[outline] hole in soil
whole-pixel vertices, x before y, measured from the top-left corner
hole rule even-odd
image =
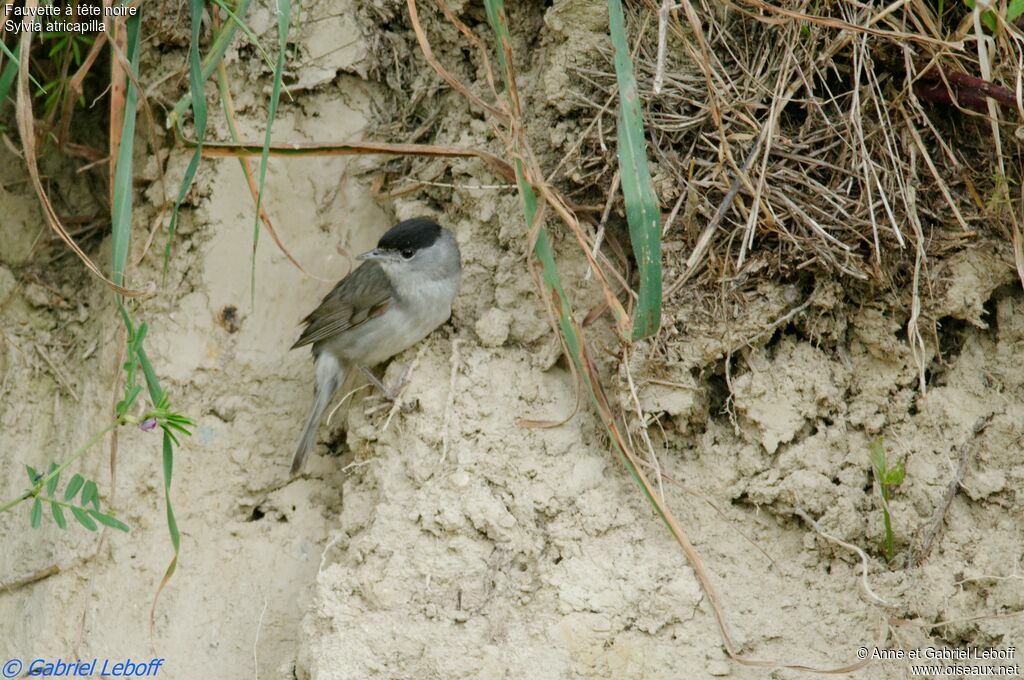
[[[966,321],[947,316],[940,319],[938,323],[939,331],[939,348],[944,364],[953,364],[961,352],[966,338],[966,332],[969,325]]]
[[[982,320],[988,324],[990,333],[995,333],[998,329],[998,322],[997,305],[1001,297],[997,297],[998,290],[983,305]]]
[[[234,305],[227,305],[220,310],[217,318],[218,322],[227,332],[232,334],[237,332],[240,328],[241,320],[239,316],[237,307]]]
[[[717,366],[714,374],[707,377],[707,391],[710,417],[717,420],[728,417],[726,406],[730,394],[724,374],[724,362],[720,362]]]
[[[1006,284],[995,289],[989,299],[983,305],[984,310],[983,319],[990,326],[990,332],[995,332],[998,328],[998,318],[997,309],[999,302],[1005,299],[1012,298],[1021,298],[1021,293],[1019,284]]]
[[[785,334],[784,329],[776,329],[764,344],[764,350],[766,355],[771,358],[774,358],[776,348],[781,341]]]
[[[248,521],[258,521],[262,519],[265,515],[265,510],[264,512],[260,506],[253,508]]]
[[[966,321],[947,316],[942,318],[938,322],[939,356],[925,371],[925,383],[929,386],[939,386],[944,385],[950,367],[956,363],[966,341],[967,334],[972,327]]]

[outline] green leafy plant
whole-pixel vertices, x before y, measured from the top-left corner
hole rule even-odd
[[[1011,0],[1008,4],[1004,21],[1008,23],[1012,22],[1024,14],[1024,0]],[[998,22],[996,16],[992,10],[987,10],[981,13],[981,23],[992,33],[997,33]],[[964,0],[967,7],[973,11],[976,5],[975,0]]]
[[[884,525],[884,535],[881,546],[887,561],[891,561],[895,553],[894,541],[889,504],[895,489],[902,484],[905,478],[905,468],[902,462],[890,466],[882,440],[879,436],[869,444],[869,455],[875,479],[877,483],[882,504]]]
[[[36,98],[45,98],[44,109],[44,118],[49,118],[59,107],[65,95],[69,81],[68,73],[76,71],[84,62],[85,56],[94,43],[94,37],[76,32],[64,31],[40,33],[40,43],[48,48],[46,53],[49,66],[46,70],[53,74],[37,89]],[[81,106],[85,104],[84,96],[79,95],[77,103]],[[94,75],[90,73],[85,77],[90,78]]]
[[[126,332],[123,392],[109,423],[63,460],[52,463],[44,474],[30,468],[30,487],[8,502],[0,504],[0,514],[27,502],[31,527],[41,527],[45,505],[57,526],[64,529],[73,520],[92,531],[101,525],[127,531],[127,525],[101,503],[101,493],[95,482],[75,472],[61,490],[61,475],[117,427],[134,426],[144,431],[162,429],[162,464],[166,519],[174,554],[157,591],[157,597],[175,570],[180,551],[180,536],[171,502],[174,454],[182,436],[188,434],[193,421],[173,410],[144,348],[147,325],[133,321],[133,315],[145,313],[137,299],[144,291],[127,286],[128,258],[134,220],[133,210],[134,182],[133,159],[138,156],[136,121],[140,101],[142,26],[141,5],[132,13],[107,25],[110,30],[90,35],[57,32],[35,35],[32,30],[22,30],[11,48],[0,40],[0,106],[11,97],[16,105],[16,120],[25,163],[48,225],[72,250],[92,272],[114,291],[118,310]],[[110,104],[109,160],[111,244],[111,267],[109,280],[66,230],[52,204],[39,175],[38,156],[43,147],[39,140],[56,139],[62,143],[47,150],[95,157],[94,145],[66,145],[74,105],[83,101],[83,85],[91,77]],[[190,53],[194,68],[199,66],[199,36],[204,0],[189,0],[193,27]],[[232,23],[217,35],[203,68],[213,68],[223,55],[237,24]],[[111,55],[109,71],[91,71],[104,47]],[[250,0],[236,0],[232,15],[241,17]],[[144,390],[148,391],[149,407],[142,405]],[[71,8],[80,0],[69,0]]]
[[[191,420],[171,409],[166,393],[157,387],[158,395],[153,406],[139,415],[130,414],[143,390],[137,379],[138,368],[142,369],[153,394],[150,368],[142,345],[147,329],[146,325],[132,326],[125,311],[125,322],[129,327],[123,398],[115,406],[116,417],[111,423],[91,436],[88,441],[61,463],[52,462],[46,473],[40,473],[31,466],[25,466],[31,487],[17,497],[0,506],[0,513],[9,511],[21,503],[31,501],[30,514],[30,526],[35,529],[41,526],[44,504],[48,504],[55,523],[63,530],[68,524],[64,510],[68,510],[76,521],[90,531],[98,530],[97,523],[126,532],[130,528],[101,506],[99,490],[95,482],[77,473],[73,475],[62,493],[58,495],[61,473],[87,453],[113,429],[123,426],[136,426],[147,432],[161,427],[165,438],[165,453],[169,444],[180,445],[177,435],[190,435]]]

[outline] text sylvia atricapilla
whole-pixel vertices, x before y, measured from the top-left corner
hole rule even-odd
[[[460,251],[453,235],[431,219],[419,217],[398,223],[382,236],[376,248],[358,256],[364,262],[340,281],[324,298],[318,307],[304,319],[305,328],[292,349],[311,344],[315,365],[315,389],[313,403],[293,457],[291,475],[298,475],[315,441],[321,418],[333,395],[356,367],[365,371],[416,344],[448,319],[461,277]]]

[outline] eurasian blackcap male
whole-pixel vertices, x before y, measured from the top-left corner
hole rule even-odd
[[[461,275],[460,251],[453,235],[430,219],[420,217],[400,222],[382,236],[376,248],[356,257],[364,263],[344,277],[304,321],[305,327],[294,348],[312,344],[316,380],[313,404],[294,454],[291,470],[292,476],[298,473],[315,441],[321,418],[333,395],[355,368],[360,368],[372,379],[368,369],[416,344],[449,318]]]

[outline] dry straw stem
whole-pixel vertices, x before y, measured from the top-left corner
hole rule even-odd
[[[114,195],[116,166],[114,159],[118,159],[124,120],[124,112],[128,70],[117,56],[124,54],[127,48],[127,32],[123,23],[111,19],[105,20],[112,54],[110,69],[110,113],[109,122],[108,171],[111,204],[114,202]],[[104,10],[111,8],[112,0],[103,0]],[[127,144],[132,144],[134,140],[127,140]]]
[[[895,607],[894,603],[888,601],[876,594],[870,585],[868,577],[871,561],[865,552],[860,548],[829,534],[822,529],[819,524],[804,511],[798,508],[785,510],[791,514],[798,516],[810,525],[821,537],[857,554],[861,564],[861,586],[865,596],[869,598],[873,604],[882,607]],[[865,661],[861,666],[867,665],[870,661]],[[877,649],[881,645],[876,645]]]
[[[943,494],[942,500],[938,504],[932,516],[919,530],[919,534],[907,556],[907,563],[909,567],[920,566],[929,555],[934,542],[941,530],[947,513],[957,492],[960,488],[977,450],[976,440],[978,435],[988,426],[995,414],[993,413],[978,419],[973,426],[969,438],[958,448],[959,458],[957,467]]]
[[[275,229],[265,206],[266,201],[259,198],[260,194],[256,179],[249,158],[245,156],[239,156],[238,159],[254,202],[258,207],[260,220],[276,245],[291,263],[304,274],[319,281],[327,281],[331,280],[310,274],[298,261],[284,244]],[[237,119],[226,68],[222,59],[217,65],[218,81],[220,88],[221,98],[230,132],[233,138],[237,139]]]
[[[407,155],[437,157],[459,157],[464,158],[475,157],[481,160],[508,181],[514,181],[515,175],[510,165],[493,154],[482,150],[439,145],[370,142],[312,142],[308,143],[279,143],[270,145],[269,154],[273,156],[342,155]],[[262,145],[248,142],[236,143],[203,142],[202,156],[213,158],[256,156],[262,154]],[[196,142],[184,137],[179,128],[179,137],[183,143],[191,148],[196,147]]]
[[[737,0],[767,13],[779,15],[778,19],[769,19],[762,15],[759,19],[768,23],[791,24],[795,20],[828,28],[848,31],[853,34],[863,33],[899,42],[911,42],[957,50],[962,49],[963,45],[962,41],[950,42],[917,33],[911,33],[895,30],[887,31],[873,28],[870,24],[907,4],[904,0],[898,0],[877,14],[877,18],[868,24],[856,24],[832,18],[809,14],[784,7],[770,4],[761,0]]]
[[[615,321],[618,332],[624,337],[629,333],[630,324],[629,315],[622,306],[597,260],[591,256],[591,245],[578,219],[561,195],[554,191],[544,178],[528,145],[520,145],[512,158],[520,162],[528,182],[564,220],[581,246],[588,259],[591,269],[601,285],[602,292]],[[438,74],[471,102],[483,106],[482,100],[471,94],[469,88],[460,82],[433,57],[433,51],[420,24],[415,0],[407,0],[410,20],[422,51],[430,64]],[[522,137],[521,103],[514,79],[508,79],[510,111],[501,110],[498,123],[507,123],[510,133],[507,139],[511,142]],[[511,64],[512,57],[509,45],[499,45],[498,49],[504,51],[502,63]],[[488,74],[487,81],[493,90],[495,81],[492,74]],[[471,32],[468,27],[456,25],[457,29]],[[485,61],[485,70],[491,70],[490,61]],[[470,41],[477,45],[483,44],[478,40]],[[493,93],[497,102],[499,98],[495,89]],[[516,179],[513,171],[512,182]],[[511,143],[506,146],[513,149]]]
[[[107,42],[107,33],[98,33],[95,38],[89,52],[76,72],[67,82],[67,92],[63,102],[57,136],[61,140],[67,140],[71,121],[76,102],[83,92],[83,83]]]
[[[922,271],[932,254],[965,247],[982,233],[971,224],[984,220],[1013,239],[1024,275],[1024,243],[1014,211],[1000,217],[996,201],[1022,171],[1006,166],[1007,180],[995,160],[1021,156],[1021,141],[1012,135],[982,132],[993,123],[966,107],[991,95],[1006,104],[1010,92],[1021,90],[1021,31],[1008,25],[995,36],[990,79],[969,76],[982,67],[980,57],[964,50],[965,40],[945,35],[927,4],[895,2],[879,8],[854,2],[824,3],[809,14],[806,3],[730,0],[729,11],[707,0],[684,1],[668,15],[664,56],[660,48],[660,25],[644,28],[661,9],[661,2],[648,0],[627,19],[638,36],[635,63],[665,205],[687,203],[685,245],[678,262],[665,264],[672,279],[666,303],[697,276],[701,284],[741,279],[748,272],[791,275],[803,269],[876,282],[893,276],[895,263],[912,261],[922,249]],[[607,48],[585,66],[576,67],[578,105],[600,115],[615,85]],[[573,161],[582,191],[602,192],[615,166],[592,138]],[[929,82],[928,102],[941,101],[933,93],[949,82],[949,101],[963,109],[924,108],[918,101],[919,84]],[[925,174],[913,182],[910,158],[923,161]],[[991,173],[977,161],[994,149]],[[972,201],[970,192],[978,185],[985,196]],[[663,78],[662,94],[655,96],[653,83]],[[897,275],[907,283],[909,267]]]
[[[413,0],[409,0],[407,4],[412,26],[422,50],[424,57],[428,63],[450,86],[461,94],[472,103],[507,124],[509,113],[486,102],[453,76],[437,61],[420,25],[416,4]],[[452,21],[454,14],[442,1],[439,6],[444,5],[441,9],[453,24],[465,35],[473,34],[462,22]],[[482,42],[470,40],[479,48]],[[493,79],[488,81],[493,91],[494,87]]]

